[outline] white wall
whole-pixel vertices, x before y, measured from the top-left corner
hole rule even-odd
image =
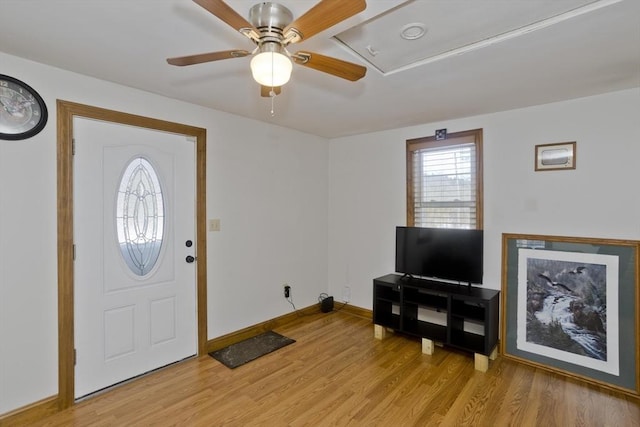
[[[640,88],[619,92],[511,111],[332,140],[329,153],[329,293],[341,300],[344,285],[350,287],[352,304],[366,308],[372,308],[372,279],[394,271],[395,225],[406,225],[406,170],[405,143],[407,139],[433,135],[436,129],[445,128],[450,132],[484,128],[484,224],[485,232],[484,283],[487,288],[501,289],[501,233],[517,233],[628,239],[640,239],[640,194],[635,190],[640,178]],[[534,172],[534,145],[568,141],[577,141],[577,170]]]
[[[328,143],[325,139],[185,103],[86,77],[0,53],[1,72],[24,81],[40,92],[48,107],[50,116],[46,128],[35,137],[22,141],[0,141],[0,414],[57,394],[57,262],[56,243],[56,98],[206,128],[208,133],[207,162],[207,217],[221,219],[221,231],[208,233],[208,317],[209,339],[289,312],[293,309],[282,296],[282,284],[287,281],[292,287],[292,297],[297,306],[306,307],[316,302],[319,294],[327,289],[327,197]]]
[[[270,127],[238,118],[226,118],[227,129],[218,129],[212,137],[221,140],[209,145],[208,162],[208,218],[221,218],[221,232],[209,233],[208,260],[209,293],[208,298],[208,317],[209,337],[215,337],[278,316],[293,309],[283,296],[283,284],[288,283],[292,287],[291,296],[297,308],[306,307],[316,302],[320,293],[326,292],[327,274],[327,211],[328,189],[327,179],[328,145],[327,140],[279,128]]]

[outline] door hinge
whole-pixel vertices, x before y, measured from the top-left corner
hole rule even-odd
[[[73,354],[73,361],[74,367],[77,363],[77,351],[78,350],[74,349]]]
[[[74,262],[76,259],[76,246],[74,243],[72,246],[72,251],[73,253],[72,254]]]
[[[72,141],[72,155],[75,155],[75,146],[76,148],[75,138],[73,138]]]

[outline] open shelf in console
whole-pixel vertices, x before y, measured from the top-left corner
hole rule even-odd
[[[396,330],[401,329],[401,293],[399,285],[387,283],[378,283],[374,288],[374,304],[373,317],[374,323],[386,327]]]
[[[402,330],[406,333],[422,337],[427,336],[431,336],[434,341],[445,342],[447,337],[447,311],[440,308],[436,309],[423,306],[409,302],[404,302],[402,309]]]
[[[491,351],[486,349],[485,342],[485,336],[467,332],[460,330],[455,329],[451,331],[451,335],[449,344],[456,347],[472,352],[481,354],[485,354]]]
[[[394,302],[400,302],[400,291],[387,286],[380,286],[376,291],[376,299],[381,299],[388,300]]]
[[[448,303],[448,296],[445,294],[434,292],[422,288],[409,286],[408,285],[404,287],[404,302],[409,303],[414,303],[421,306],[428,307],[438,310],[442,310],[447,311]]]
[[[400,317],[395,315],[391,315],[385,314],[386,315],[377,316],[375,323],[395,330],[399,330],[400,326]]]
[[[394,303],[391,301],[383,299],[376,299],[377,306],[374,312],[374,323],[397,330],[400,328],[400,307],[399,303]]]
[[[403,319],[404,323],[403,332],[420,337],[423,337],[427,336],[434,341],[442,343],[446,342],[447,333],[447,329],[446,325],[440,325],[422,321],[415,319]]]
[[[450,332],[449,343],[453,346],[471,351],[475,353],[486,354],[492,350],[487,348],[487,342],[485,334],[485,327],[484,323],[479,322],[475,319],[470,321],[463,317],[452,314],[450,321]]]
[[[459,299],[455,297],[452,297],[451,308],[452,313],[469,320],[480,322],[484,322],[486,318],[486,305],[482,302],[475,300]]]

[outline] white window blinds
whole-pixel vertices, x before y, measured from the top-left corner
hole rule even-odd
[[[470,229],[479,228],[478,213],[479,203],[478,178],[477,145],[475,141],[470,142],[468,138],[462,138],[459,144],[454,141],[447,143],[423,143],[412,145],[408,143],[409,191],[409,203],[408,208],[413,210],[413,226],[420,227],[457,228]]]

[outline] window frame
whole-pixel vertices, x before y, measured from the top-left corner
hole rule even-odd
[[[446,138],[442,140],[436,140],[435,136],[424,137],[406,140],[406,170],[407,210],[407,226],[415,226],[414,194],[413,169],[413,164],[412,157],[414,152],[423,149],[446,147],[471,143],[475,144],[476,152],[475,164],[476,182],[476,222],[475,229],[481,230],[484,228],[483,221],[483,154],[482,152],[483,132],[482,128],[452,133],[448,134]]]

